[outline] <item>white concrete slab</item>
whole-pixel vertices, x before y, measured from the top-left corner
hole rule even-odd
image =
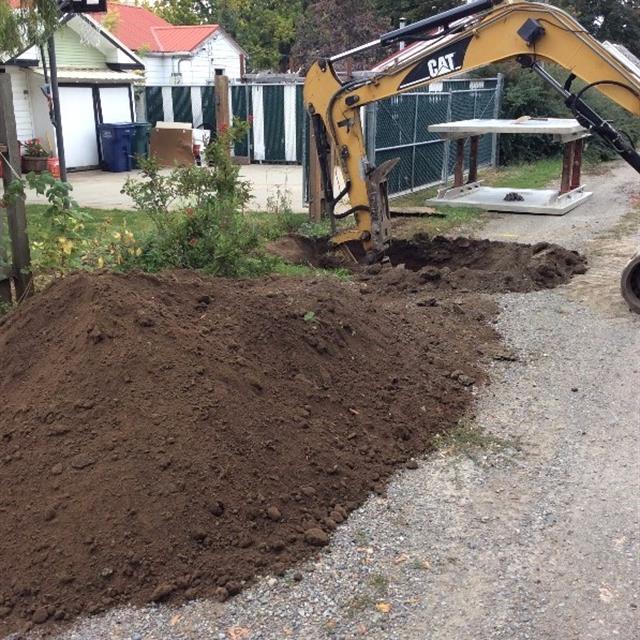
[[[521,118],[516,120],[500,119],[474,119],[430,125],[427,129],[431,132],[440,134],[442,138],[456,138],[483,135],[489,133],[514,134],[547,134],[561,137],[567,139],[575,139],[590,135],[575,119],[547,118]]]
[[[561,196],[557,190],[547,189],[528,189],[496,188],[484,186],[480,182],[476,182],[456,188],[441,190],[436,198],[426,199],[427,204],[476,207],[491,211],[514,213],[536,214],[561,216],[575,208],[593,196],[582,186]],[[506,195],[517,193],[523,200],[505,200]]]

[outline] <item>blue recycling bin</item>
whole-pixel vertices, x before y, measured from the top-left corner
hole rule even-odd
[[[134,162],[132,145],[134,137],[134,123],[104,123],[98,125],[102,151],[102,164],[104,170],[112,172],[121,172],[130,171],[133,167]]]

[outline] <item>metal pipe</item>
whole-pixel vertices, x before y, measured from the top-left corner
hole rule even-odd
[[[362,52],[380,45],[382,40],[378,39],[377,40],[371,41],[365,44],[335,55],[329,58],[330,61],[333,62],[337,61],[358,53]]]
[[[380,37],[380,42],[383,47],[403,40],[409,37],[415,37],[429,31],[448,26],[452,23],[463,18],[472,16],[479,13],[492,8],[497,5],[502,4],[505,0],[475,0],[475,1],[440,13],[387,33]]]
[[[48,50],[51,94],[54,110],[56,138],[58,157],[60,168],[60,178],[63,182],[67,182],[67,174],[61,116],[60,100],[57,73],[57,67],[54,37],[52,36],[48,39],[47,46]]]

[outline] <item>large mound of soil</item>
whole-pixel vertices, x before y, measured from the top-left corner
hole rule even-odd
[[[523,292],[554,287],[569,281],[573,275],[584,273],[587,268],[586,259],[576,252],[545,242],[532,245],[508,242],[472,239],[464,237],[452,238],[419,234],[408,240],[393,240],[386,253],[391,265],[405,267],[399,270],[380,269],[377,264],[365,271],[371,275],[381,273],[383,277],[378,284],[385,288],[385,283],[406,288],[418,286],[442,291],[459,290],[493,293],[514,291]],[[328,238],[309,238],[295,233],[271,243],[269,248],[275,254],[290,262],[328,268],[339,266],[350,268],[357,272],[362,269],[329,248]]]
[[[50,623],[127,602],[178,601],[199,596],[228,597],[259,573],[280,572],[327,541],[327,535],[398,465],[429,448],[433,435],[455,424],[468,406],[472,381],[481,379],[478,360],[500,346],[486,321],[494,308],[474,299],[425,303],[420,297],[373,295],[370,282],[342,283],[334,279],[237,281],[203,279],[187,272],[155,276],[81,273],[63,279],[23,305],[0,329],[0,385],[3,405],[0,417],[0,634],[32,624]]]

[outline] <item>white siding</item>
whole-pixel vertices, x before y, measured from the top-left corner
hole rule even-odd
[[[53,151],[55,147],[55,135],[53,127],[50,120],[47,100],[40,90],[40,86],[44,83],[44,79],[31,71],[27,72],[28,78],[28,85],[30,93],[30,98],[31,110],[33,121],[34,137],[39,138],[44,146]]]
[[[31,113],[31,105],[29,88],[27,80],[27,70],[19,68],[13,68],[9,67],[8,71],[11,76],[14,108],[18,138],[21,142],[34,137],[33,124]]]
[[[171,84],[171,64],[172,60],[169,58],[150,56],[144,56],[143,61],[145,65],[145,74],[146,84],[149,86],[155,86]]]
[[[204,46],[209,49],[209,54],[211,58],[211,69],[220,68],[224,69],[224,74],[233,79],[241,78],[241,53],[227,34],[224,33],[214,34],[212,39]]]
[[[215,69],[222,69],[224,74],[233,79],[241,78],[241,54],[228,35],[220,33],[215,35],[202,46],[199,50],[195,51],[190,59],[179,56],[144,56],[146,85],[151,86],[172,85],[179,84],[189,86],[202,86],[214,83]],[[173,74],[181,73],[179,83]]]

